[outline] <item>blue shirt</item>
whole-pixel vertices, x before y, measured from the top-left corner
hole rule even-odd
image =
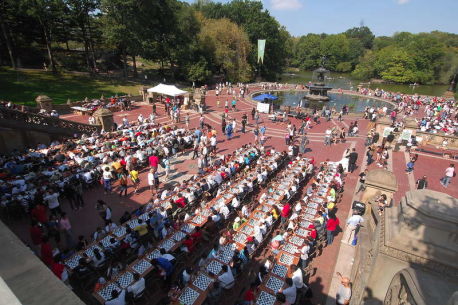
[[[167,276],[171,275],[173,271],[173,266],[170,262],[170,261],[164,258],[160,257],[155,260],[157,260],[160,267],[165,270]]]

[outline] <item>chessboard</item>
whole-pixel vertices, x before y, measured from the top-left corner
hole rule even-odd
[[[126,228],[123,226],[118,226],[113,232],[114,235],[119,238],[123,237],[126,233]]]
[[[234,241],[235,241],[241,244],[245,244],[246,240],[247,240],[247,236],[246,235],[242,233],[239,233],[234,236]]]
[[[254,230],[251,226],[246,225],[239,231],[242,232],[248,235],[252,235],[252,234]]]
[[[214,280],[211,278],[204,274],[200,273],[194,281],[193,284],[194,286],[203,291],[205,291],[208,287]]]
[[[148,254],[147,253],[146,257],[148,260],[152,260],[157,258],[161,256],[160,250],[156,249],[154,250]]]
[[[117,290],[119,292],[122,290],[114,283],[110,283],[99,291],[97,292],[100,297],[104,300],[106,301],[111,300],[112,297],[111,294],[113,290]]]
[[[284,251],[294,255],[295,254],[299,252],[299,249],[294,245],[289,243],[285,243],[282,249]]]
[[[132,230],[139,225],[138,223],[138,219],[133,219],[131,220],[126,224],[132,229]]]
[[[276,297],[262,290],[259,296],[256,301],[256,304],[259,305],[273,305],[276,301]]]
[[[307,235],[308,237],[308,233],[309,231],[303,228],[298,228],[300,229],[296,229],[294,233],[297,235],[306,237]]]
[[[194,303],[199,296],[200,294],[192,288],[186,287],[182,293],[179,298],[180,304],[186,305],[190,305],[194,304]]]
[[[314,208],[310,207],[308,207],[305,212],[306,213],[311,215],[315,215],[317,212],[318,211]]]
[[[195,226],[191,224],[186,224],[182,226],[181,231],[186,232],[184,233],[190,234],[195,228]]]
[[[234,255],[234,252],[229,250],[227,251],[220,251],[216,257],[215,258],[222,262],[226,264],[230,264],[229,263],[232,259]]]
[[[274,276],[270,276],[268,280],[267,281],[265,286],[271,290],[275,293],[277,293],[284,285],[284,281]]]
[[[233,194],[232,194],[227,193],[222,196],[227,200],[231,199],[233,196]]]
[[[198,215],[196,216],[192,219],[193,224],[194,223],[196,224],[200,224],[207,218],[200,216],[202,215]]]
[[[100,243],[104,248],[108,248],[111,244],[110,240],[112,237],[113,236],[109,235],[105,237],[101,240],[100,239]]]
[[[208,264],[206,268],[207,272],[211,272],[216,275],[219,275],[220,271],[221,273],[222,267],[223,266],[220,262],[212,260],[209,264]]]
[[[276,275],[282,278],[285,278],[287,274],[288,268],[285,266],[276,264],[273,268],[271,272]]]
[[[227,244],[223,246],[221,246],[221,250],[224,251],[232,251],[232,252],[236,250],[237,248],[236,244],[232,243],[228,244]]]
[[[287,240],[291,243],[292,243],[300,247],[301,246],[303,245],[304,241],[304,239],[297,236],[293,236]]]
[[[185,238],[186,234],[180,231],[177,231],[172,237],[172,239],[176,241],[177,242],[178,242]]]
[[[97,249],[101,252],[103,252],[103,251],[99,246],[95,245],[94,245],[89,248],[85,250],[85,252],[89,257],[93,257],[94,255],[93,251],[95,250],[93,249]]]
[[[116,280],[119,286],[124,289],[126,288],[134,282],[133,274],[132,273],[127,271],[119,276]]]
[[[253,217],[257,219],[259,219],[263,218],[264,214],[265,213],[259,212],[255,212],[257,213],[254,213]]]
[[[254,219],[250,219],[248,222],[248,224],[254,227],[255,226],[258,224],[258,221]]]
[[[132,269],[134,269],[138,274],[142,275],[147,270],[152,267],[151,263],[144,259],[140,260],[140,261],[133,265]]]
[[[159,249],[162,248],[167,252],[173,247],[174,247],[175,243],[172,239],[168,239],[166,240],[159,245]]]
[[[79,261],[82,257],[81,255],[77,254],[76,254],[72,256],[72,257],[65,261],[65,265],[67,265],[70,269],[74,269],[75,268],[79,265]]]
[[[146,222],[150,219],[149,217],[149,213],[147,212],[148,213],[144,213],[137,218],[144,220],[142,221]]]
[[[284,264],[289,266],[290,265],[293,263],[294,259],[294,257],[290,255],[286,254],[282,254],[280,257],[279,261]]]

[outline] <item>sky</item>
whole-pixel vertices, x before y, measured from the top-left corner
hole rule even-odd
[[[454,33],[458,33],[458,0],[337,0],[258,0],[263,2],[265,8],[295,37],[309,33],[326,33],[331,34],[343,32],[348,29],[363,24],[369,27],[376,36],[390,36],[396,32],[406,31],[414,33],[431,31],[436,30]],[[214,0],[227,3],[230,0]],[[185,0],[190,3],[195,0]]]

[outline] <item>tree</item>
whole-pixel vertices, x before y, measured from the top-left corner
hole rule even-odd
[[[199,41],[203,48],[213,55],[213,62],[218,72],[223,72],[228,80],[234,82],[248,82],[251,78],[251,68],[248,62],[248,58],[251,46],[248,38],[245,32],[239,27],[228,19],[223,18],[221,19],[205,19],[202,21],[201,30],[199,34]]]
[[[97,67],[94,46],[92,39],[91,29],[92,17],[99,8],[100,6],[100,0],[66,0],[66,4],[68,8],[71,19],[76,23],[79,28],[82,40],[84,45],[87,68],[90,72],[94,71]]]
[[[375,36],[367,26],[362,26],[360,27],[356,27],[349,29],[344,33],[348,38],[352,38],[360,41],[362,45],[365,49],[371,49],[373,45],[373,41],[375,37]]]
[[[63,0],[25,0],[23,4],[29,16],[30,16],[37,20],[41,28],[48,54],[49,63],[51,67],[52,72],[55,73],[57,72],[55,60],[53,51],[52,47],[53,37],[53,30],[57,25],[59,20],[63,13],[64,5]]]
[[[128,49],[137,44],[136,35],[136,16],[137,8],[136,6],[137,0],[101,0],[101,8],[103,15],[102,19],[103,25],[103,35],[107,41],[121,50],[123,65],[123,73],[124,77],[128,77],[127,58],[127,53]]]

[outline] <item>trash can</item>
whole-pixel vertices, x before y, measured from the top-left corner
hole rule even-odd
[[[354,212],[355,213],[362,216],[365,214],[366,206],[366,204],[362,202],[358,201],[354,201],[352,205],[352,209]]]

